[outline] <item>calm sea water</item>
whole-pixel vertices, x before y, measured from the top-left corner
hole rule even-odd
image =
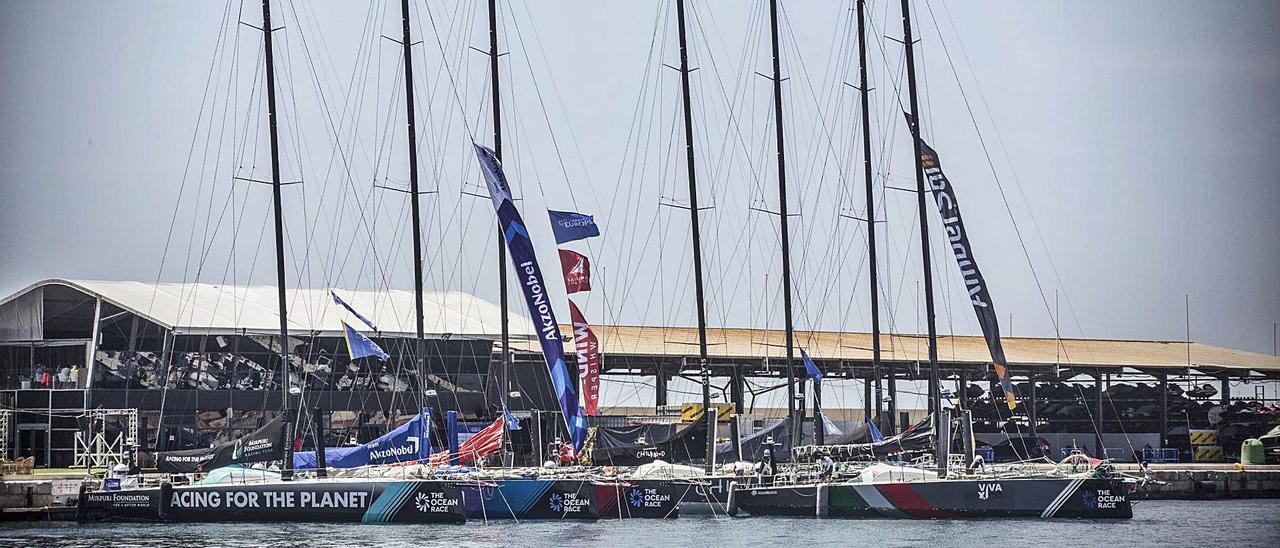
[[[941,521],[804,519],[800,518],[720,518],[693,516],[670,520],[603,521],[594,523],[548,522],[501,522],[447,526],[301,524],[280,525],[256,524],[105,524],[81,526],[0,527],[0,545],[27,548],[51,547],[101,547],[122,548],[163,546],[278,547],[375,546],[379,548],[446,546],[767,546],[798,547],[841,545],[914,546],[1037,545],[1047,548],[1105,545],[1114,546],[1280,546],[1280,500],[1249,500],[1241,501],[1145,501],[1135,507],[1135,519],[1123,521],[1041,520],[1034,519]]]

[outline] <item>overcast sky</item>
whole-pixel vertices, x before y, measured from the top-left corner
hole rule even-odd
[[[1280,8],[1275,2],[935,2],[916,2],[925,132],[953,183],[1006,333],[1052,337],[1054,292],[1059,292],[1063,336],[1181,340],[1185,337],[1184,294],[1190,294],[1192,340],[1269,354],[1280,310]],[[274,283],[267,188],[230,177],[268,178],[258,31],[234,21],[261,24],[260,3],[0,2],[0,293],[8,294],[41,278]],[[548,273],[555,273],[554,244],[541,209],[576,209],[597,215],[606,235],[575,248],[592,256],[602,286],[584,304],[592,321],[655,325],[693,324],[687,211],[660,203],[687,203],[676,72],[674,9],[651,2],[516,2],[501,13],[507,165]],[[406,184],[400,46],[378,35],[400,36],[398,3],[280,3],[276,7],[285,179],[306,181],[285,191],[291,285],[412,288],[404,194],[373,190],[372,184]],[[777,210],[770,83],[753,73],[770,71],[765,2],[693,1],[690,28],[702,196],[711,324],[781,328],[777,217],[750,209]],[[864,230],[838,213],[865,214],[856,93],[844,84],[857,78],[848,2],[782,2],[788,168],[798,328],[868,330]],[[486,57],[467,48],[489,46],[482,2],[414,2],[420,145],[424,207],[428,290],[467,290],[494,300],[492,209],[465,193],[482,191],[466,141],[490,144]],[[882,186],[913,186],[909,141],[893,98],[901,79],[901,45],[878,37],[901,37],[897,2],[871,2],[873,122],[886,315],[894,331],[916,332],[919,249],[913,197]],[[934,252],[941,332],[978,333],[950,252],[939,244]]]

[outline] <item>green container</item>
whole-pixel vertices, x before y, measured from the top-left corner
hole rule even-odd
[[[1242,443],[1241,450],[1241,464],[1248,465],[1258,465],[1265,464],[1265,450],[1261,441],[1257,439],[1247,439]]]

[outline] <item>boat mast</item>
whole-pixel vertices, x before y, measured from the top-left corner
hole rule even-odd
[[[500,225],[497,229],[498,262],[501,339],[501,352],[499,376],[499,398],[502,405],[506,406],[509,388],[509,337],[507,271],[507,246]],[[497,160],[502,161],[502,145],[500,91],[498,60],[499,56],[496,14],[496,0],[489,0],[488,5],[489,15],[491,88],[493,119],[493,151]]]
[[[415,121],[415,101],[412,70],[409,0],[401,0],[402,18],[402,41],[407,118],[408,151],[413,248],[416,334],[414,359],[419,382],[419,409],[424,405],[424,387],[426,380],[424,364],[425,353],[423,295],[423,267],[420,218],[418,170]]]
[[[925,294],[926,321],[928,330],[929,380],[929,410],[932,414],[935,432],[942,432],[940,425],[943,419],[941,415],[940,380],[937,352],[932,276],[931,272],[928,221],[926,202],[927,193],[921,155],[920,121],[917,94],[916,76],[913,52],[913,37],[910,22],[910,11],[909,0],[901,0],[910,109],[909,126],[913,140],[914,156],[921,243],[922,265]],[[945,467],[945,462],[939,462],[939,467]]]
[[[282,479],[292,479],[292,421],[290,416],[289,371],[289,344],[285,273],[284,245],[279,153],[273,53],[272,27],[270,9],[270,0],[262,0],[264,45],[269,133],[271,159],[275,239],[278,300],[278,314],[280,322],[280,366],[282,402],[286,440],[282,471]]]
[[[690,202],[689,207],[692,228],[694,273],[697,317],[698,321],[700,368],[702,384],[702,398],[704,415],[713,413],[710,404],[710,372],[708,358],[702,265],[694,147],[688,61],[685,22],[685,0],[677,0],[677,13],[682,91],[686,157]],[[715,437],[709,426],[707,437],[706,471],[711,472]],[[711,424],[715,424],[710,420],[703,416]]]
[[[501,357],[498,381],[499,401],[506,410],[509,388],[509,328],[506,310],[507,302],[506,243],[500,227],[497,234],[501,309]],[[502,156],[502,138],[500,86],[498,61],[499,57],[496,6],[496,0],[489,0],[488,5],[490,44],[489,59],[490,63],[493,128],[493,150],[496,158],[501,162]],[[510,436],[504,436],[504,453],[511,454]]]
[[[779,195],[779,212],[781,233],[783,295],[786,353],[785,367],[788,383],[788,417],[792,422],[792,433],[793,445],[798,445],[802,430],[803,415],[796,420],[796,385],[793,367],[794,355],[794,337],[791,296],[791,275],[789,245],[789,219],[787,202],[782,99],[777,11],[777,0],[770,0],[770,17],[772,48],[772,72],[774,103],[776,148]],[[820,389],[815,382],[815,439],[819,445],[823,442],[820,424]]]
[[[860,98],[861,102],[864,164],[864,176],[866,184],[866,218],[868,243],[872,340],[872,369],[875,386],[874,391],[876,420],[881,421],[883,414],[883,406],[881,376],[881,354],[880,339],[878,273],[875,222],[876,212],[873,193],[873,173],[871,159],[872,149],[871,144],[869,98],[865,29],[865,0],[857,0],[858,33],[859,47]],[[892,436],[896,404],[891,406],[888,424],[888,430]],[[893,383],[893,371],[890,371],[890,383]]]

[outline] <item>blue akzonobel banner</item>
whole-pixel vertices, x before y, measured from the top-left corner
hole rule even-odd
[[[587,432],[587,421],[581,410],[572,377],[564,361],[561,334],[548,297],[544,281],[529,234],[512,200],[510,188],[494,153],[486,147],[474,145],[498,218],[499,224],[506,241],[527,306],[535,327],[558,401],[575,448],[580,451]]]
[[[425,406],[414,418],[384,435],[359,446],[351,447],[325,447],[326,468],[351,468],[375,464],[386,464],[428,459],[431,452],[429,436],[431,408]],[[312,469],[317,468],[316,452],[312,451],[294,452],[294,469]]]

